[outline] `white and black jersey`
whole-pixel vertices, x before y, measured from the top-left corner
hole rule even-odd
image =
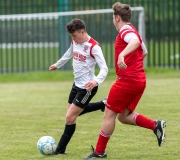
[[[80,88],[84,89],[85,84],[89,81],[96,80],[98,83],[98,85],[102,83],[105,79],[107,75],[108,71],[108,68],[102,52],[101,48],[97,42],[92,38],[91,37],[88,41],[81,44],[77,44],[73,39],[70,47],[62,57],[62,58],[55,63],[55,66],[58,68],[62,67],[70,58],[73,58],[73,63],[74,79],[75,85]],[[97,63],[100,69],[100,71],[98,75],[96,77],[94,73],[95,69],[96,62]]]

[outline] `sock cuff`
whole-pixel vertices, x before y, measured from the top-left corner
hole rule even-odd
[[[109,134],[107,134],[103,131],[101,129],[99,134],[104,137],[109,138],[110,138],[111,135]]]
[[[133,119],[135,125],[138,125],[136,123],[136,119],[139,114],[140,113],[136,113]]]
[[[71,124],[69,125],[65,124],[65,127],[71,127],[76,126],[76,122],[75,124]]]

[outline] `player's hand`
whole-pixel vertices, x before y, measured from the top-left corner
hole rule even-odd
[[[128,67],[127,66],[124,61],[124,56],[119,55],[117,64],[118,66],[121,70],[124,70]]]
[[[50,66],[49,69],[50,70],[56,70],[57,69],[54,64]]]
[[[92,81],[90,81],[85,84],[85,89],[88,91],[92,90],[96,85],[97,87],[98,82],[94,80]]]

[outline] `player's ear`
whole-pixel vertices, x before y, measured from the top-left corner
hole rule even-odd
[[[122,18],[118,15],[114,15],[114,18],[116,22],[119,22],[121,19]]]
[[[81,32],[83,34],[86,32],[82,29]]]
[[[118,14],[118,22],[123,20],[121,18]]]

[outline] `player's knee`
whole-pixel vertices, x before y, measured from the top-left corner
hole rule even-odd
[[[66,124],[69,125],[74,124],[76,120],[76,117],[74,116],[66,115]]]
[[[117,117],[120,122],[124,124],[125,124],[125,117],[122,115]]]

